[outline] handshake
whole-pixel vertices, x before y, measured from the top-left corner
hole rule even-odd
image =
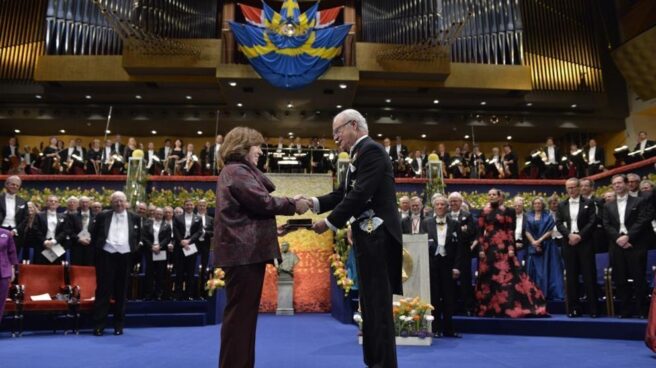
[[[308,198],[302,195],[297,195],[293,197],[293,199],[295,203],[295,210],[296,214],[303,214],[308,211],[308,210],[313,208],[313,202],[311,198]]]
[[[307,197],[303,195],[297,195],[292,198],[295,204],[295,210],[296,214],[303,214],[314,207],[314,203],[312,199]],[[320,234],[328,230],[328,226],[325,220],[321,220],[312,224],[312,230],[319,234]],[[282,236],[286,235],[289,231],[293,230],[282,225],[281,224],[277,229],[278,236]]]

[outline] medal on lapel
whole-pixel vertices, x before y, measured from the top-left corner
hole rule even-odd
[[[366,232],[370,234],[373,232],[373,219],[371,218],[370,217],[367,221]]]

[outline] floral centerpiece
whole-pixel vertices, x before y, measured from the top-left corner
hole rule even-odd
[[[208,296],[212,296],[215,290],[225,287],[225,280],[224,282],[225,272],[220,268],[216,268],[213,273],[211,278],[206,282],[205,288],[208,292]]]
[[[337,285],[344,290],[345,296],[348,296],[349,292],[354,284],[354,281],[348,277],[348,272],[346,266],[350,248],[346,238],[346,234],[347,230],[341,229],[336,232],[336,239],[334,245],[333,253],[329,258],[331,263],[331,267],[336,280]]]
[[[435,309],[431,304],[421,301],[418,296],[414,298],[405,298],[393,303],[393,314],[396,336],[399,337],[417,337],[421,339],[431,336],[431,322],[435,319],[430,312]],[[363,320],[360,313],[355,313],[353,318],[361,330]]]

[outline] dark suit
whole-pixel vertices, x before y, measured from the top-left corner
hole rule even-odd
[[[518,171],[519,173],[518,165],[518,161],[516,157],[512,151],[508,153],[503,155],[502,159],[504,167],[504,170],[507,170],[506,174],[506,178],[518,178]]]
[[[7,174],[7,173],[10,168],[11,162],[10,157],[14,156],[20,159],[20,154],[18,146],[14,146],[14,152],[12,156],[11,148],[9,145],[2,147],[2,159],[3,157],[2,166],[2,173]]]
[[[461,263],[455,266],[460,270],[460,276],[458,279],[459,286],[458,291],[466,312],[473,312],[474,305],[474,301],[472,285],[471,258],[479,256],[471,250],[471,246],[476,237],[476,228],[472,214],[466,211],[460,210],[458,216],[454,216],[450,211],[448,216],[453,220],[459,223],[461,235]]]
[[[645,149],[649,148],[650,147],[656,145],[656,141],[651,140],[647,140],[645,145]],[[640,142],[638,142],[634,148],[633,152],[634,151],[639,151],[640,149]]]
[[[155,241],[154,226],[154,220],[148,221],[146,226],[142,230],[142,240],[144,248],[146,266],[145,273],[145,298],[150,299],[156,298],[159,299],[164,296],[164,285],[166,273],[166,268],[169,254],[167,253],[167,260],[159,261],[153,261],[153,245],[158,244],[160,248],[160,252],[167,252],[167,246],[171,242],[172,236],[172,232],[170,227],[164,220],[160,224],[159,232],[157,236],[157,241]]]
[[[74,214],[67,214],[66,216],[65,225],[71,252],[71,264],[76,265],[82,265],[89,266],[93,265],[93,261],[94,249],[92,244],[85,245],[80,243],[78,234],[83,230],[83,221],[82,214],[78,212]],[[89,216],[86,230],[91,234],[91,226],[93,223],[93,215],[89,210]]]
[[[203,221],[204,219],[204,227],[202,227],[202,233],[197,242],[198,249],[200,254],[200,265],[201,267],[199,276],[201,281],[201,285],[203,285],[207,278],[208,265],[210,248],[212,241],[214,226],[214,218],[206,214],[197,216]],[[199,294],[203,293],[203,288],[198,289]],[[200,296],[202,295],[195,295]]]
[[[401,270],[402,264],[402,251],[401,228],[396,205],[396,194],[392,165],[382,146],[366,136],[352,147],[352,167],[337,190],[318,198],[320,212],[333,211],[326,219],[329,223],[338,228],[343,227],[352,216],[357,220],[352,224],[355,255],[360,285],[360,301],[363,320],[363,339],[364,361],[369,366],[396,367],[395,331],[391,307],[392,293],[402,294]],[[369,233],[366,229],[369,222],[368,210],[377,217],[383,220],[383,224]]]
[[[391,146],[389,155],[393,162],[399,159],[398,151],[397,149],[397,145],[395,144]],[[408,157],[408,150],[407,146],[401,144],[401,148],[400,152],[403,159],[404,158]]]
[[[632,295],[636,301],[638,314],[644,315],[645,311],[647,287],[646,272],[648,231],[652,231],[650,222],[654,214],[653,206],[643,199],[627,195],[624,222],[627,232],[626,234],[621,231],[618,204],[618,200],[604,205],[603,224],[609,239],[609,254],[613,271],[613,276],[618,296],[622,303],[622,315],[631,316],[630,302]],[[622,235],[627,235],[632,247],[624,249],[617,245],[616,241]],[[633,296],[630,291],[628,279],[634,279],[634,287]]]
[[[601,198],[596,198],[593,194],[588,200],[595,206],[595,210],[596,216],[593,233],[593,241],[594,249],[595,253],[603,253],[608,252],[608,238],[603,226],[603,222],[604,200]]]
[[[34,264],[59,264],[63,259],[64,261],[65,254],[61,256],[51,263],[42,253],[45,249],[44,244],[45,240],[52,240],[53,238],[47,236],[48,232],[48,228],[47,213],[44,211],[37,215],[39,218],[38,223],[40,227],[39,231],[42,237],[35,245],[34,258]],[[57,224],[53,234],[55,234],[54,239],[59,244],[65,247],[67,243],[66,239],[68,234],[65,227],[66,214],[62,213],[57,213]]]
[[[401,225],[403,235],[404,234],[413,234],[413,222],[412,215],[410,215],[405,218],[401,220]],[[424,233],[423,228],[422,230],[421,224],[424,219],[423,212],[420,216],[419,221],[417,225],[417,230],[416,234],[420,234]]]
[[[587,157],[587,175],[593,175],[601,171],[600,166],[605,166],[605,155],[603,150],[601,147],[595,146],[594,157]],[[585,154],[589,156],[590,147],[585,149]],[[595,162],[594,164],[590,164],[591,162]]]
[[[129,253],[111,253],[104,249],[108,239],[114,213],[113,209],[102,212],[95,216],[92,228],[91,237],[92,243],[96,250],[96,272],[97,286],[93,314],[93,320],[96,329],[104,329],[108,312],[110,307],[110,299],[112,295],[115,302],[114,321],[115,329],[123,329],[125,313],[125,306],[131,259],[131,253],[138,249],[141,235],[141,231],[139,218],[136,214],[126,211],[127,219]]]
[[[435,318],[432,328],[434,333],[452,334],[455,332],[452,321],[455,303],[455,281],[453,278],[453,269],[457,269],[462,263],[462,249],[461,242],[464,240],[460,230],[460,224],[452,219],[447,215],[445,218],[446,233],[445,240],[445,255],[443,256],[438,253],[438,233],[437,229],[438,225],[436,216],[425,219],[422,223],[422,228],[428,235],[430,275],[431,304],[436,307],[432,314]]]
[[[27,215],[27,210],[26,201],[22,198],[17,195],[15,197],[14,220],[17,228],[21,222],[23,222]],[[17,250],[17,253],[20,257],[22,252],[23,259],[29,255],[29,252],[21,251],[25,243],[21,237],[22,235],[20,231],[16,231],[18,232],[18,236],[14,239]],[[6,206],[6,192],[3,192],[0,196],[0,225],[4,222],[6,215],[7,211]],[[5,229],[10,230],[14,230],[6,226]]]
[[[176,260],[176,293],[178,298],[192,298],[193,284],[197,253],[187,256],[184,255],[181,241],[185,239],[189,240],[189,244],[195,244],[196,248],[200,250],[197,242],[202,233],[202,223],[200,217],[192,213],[191,227],[190,225],[189,235],[186,235],[185,214],[174,217],[173,226],[173,231],[175,239],[175,247],[174,256]],[[183,293],[183,282],[185,285]]]
[[[548,147],[546,145],[543,149],[546,157],[547,162],[545,162],[544,172],[541,176],[545,178],[552,179],[559,177],[560,175],[558,167],[561,160],[561,155],[558,147],[554,145],[553,147],[554,157],[555,163],[549,163],[548,151]]]
[[[597,314],[596,269],[594,246],[592,241],[596,218],[595,205],[583,197],[579,197],[579,207],[576,224],[579,232],[572,232],[572,220],[570,216],[570,204],[568,199],[559,203],[556,215],[556,225],[559,232],[563,235],[562,248],[562,256],[564,261],[567,281],[567,301],[570,307],[570,313],[579,312],[579,274],[583,277],[589,308],[589,314]],[[569,245],[568,235],[578,233],[582,240],[574,246]]]

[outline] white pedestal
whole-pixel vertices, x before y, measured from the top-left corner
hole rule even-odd
[[[276,311],[276,315],[294,315],[293,302],[293,279],[291,280],[278,280],[278,306]]]

